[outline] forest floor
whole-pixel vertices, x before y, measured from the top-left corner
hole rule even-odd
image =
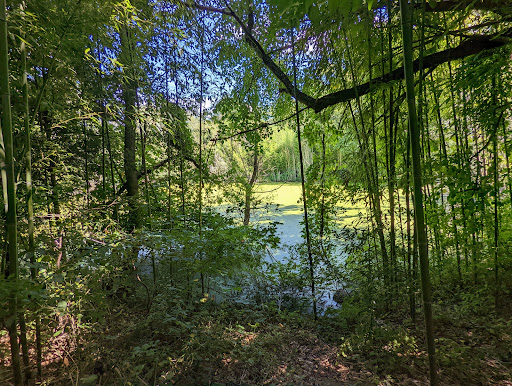
[[[101,319],[88,325],[69,316],[61,316],[48,325],[45,333],[48,344],[44,351],[42,380],[31,384],[46,385],[253,385],[427,385],[428,381],[422,323],[410,324],[398,312],[381,319],[373,318],[371,325],[364,326],[354,318],[322,317],[315,322],[311,316],[258,309],[246,306],[220,305],[208,300],[194,302],[188,308],[176,301],[168,310],[156,300],[149,314],[141,304],[116,302]],[[502,314],[479,314],[472,309],[473,317],[468,319],[453,306],[437,309],[436,329],[441,381],[443,385],[512,385],[512,322],[509,303]],[[8,340],[5,333],[0,339],[0,385],[9,385],[12,380],[9,368]]]

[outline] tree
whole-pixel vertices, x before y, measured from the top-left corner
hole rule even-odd
[[[352,290],[353,296],[340,310],[330,310],[329,326],[345,326],[331,333],[364,357],[366,348],[392,347],[418,352],[413,339],[396,345],[382,345],[382,336],[399,339],[402,332],[417,338],[416,314],[424,313],[432,385],[438,383],[431,308],[452,307],[451,313],[477,318],[475,307],[484,315],[497,314],[508,305],[505,295],[510,289],[511,208],[510,150],[511,30],[508,16],[512,2],[455,0],[431,2],[274,0],[171,2],[68,0],[40,0],[19,10],[20,0],[7,5],[9,30],[1,17],[1,113],[5,166],[2,171],[3,204],[7,206],[5,245],[0,292],[4,294],[16,384],[31,373],[27,364],[32,322],[39,337],[50,336],[74,323],[71,338],[82,339],[89,331],[102,332],[101,315],[115,308],[129,315],[142,304],[148,314],[143,323],[126,318],[136,331],[151,327],[152,342],[145,341],[142,333],[131,338],[142,340],[126,363],[135,364],[124,376],[152,383],[165,371],[173,378],[184,365],[158,356],[217,346],[197,344],[202,333],[196,318],[204,313],[209,326],[236,318],[244,329],[250,314],[262,315],[261,324],[281,317],[266,310],[277,281],[291,282],[290,309],[309,309],[310,283],[313,299],[341,284]],[[288,264],[261,261],[276,240],[275,227],[259,224],[253,210],[262,208],[256,196],[259,181],[297,181],[301,176],[306,229]],[[230,310],[216,321],[209,312],[221,307],[210,301],[214,285],[220,295],[263,306],[259,309],[233,315]],[[240,215],[240,222],[220,211],[218,191],[229,195]],[[458,359],[476,349],[457,338]],[[376,376],[392,376],[397,368],[375,369]],[[416,307],[421,272],[423,308]],[[15,191],[25,175],[28,195]],[[184,349],[172,336],[191,336]],[[387,322],[400,323],[402,328],[389,332]],[[342,215],[349,201],[355,206],[348,217]],[[455,366],[443,360],[443,376]],[[87,360],[75,362],[89,371],[93,366]],[[26,370],[20,368],[19,339]],[[247,276],[258,284],[246,288]],[[483,302],[492,295],[504,301]],[[395,364],[410,356],[393,356]],[[409,308],[412,320],[401,321]],[[121,293],[133,284],[141,288]],[[297,321],[313,319],[304,313]]]
[[[124,170],[129,207],[128,229],[133,230],[141,227],[140,207],[138,194],[139,190],[137,174],[136,155],[136,109],[137,87],[137,78],[134,58],[135,54],[134,43],[132,38],[133,32],[132,21],[133,10],[126,9],[123,22],[120,28],[120,60],[123,65],[122,97],[124,105],[124,116],[123,120],[124,128]]]
[[[4,153],[3,162],[6,173],[7,203],[6,236],[7,242],[7,268],[3,275],[11,281],[11,291],[9,299],[9,316],[7,326],[8,326],[11,349],[12,368],[14,375],[14,381],[15,385],[23,385],[19,351],[17,327],[18,329],[18,301],[17,297],[18,269],[18,240],[16,204],[16,185],[14,167],[14,157],[10,91],[9,80],[9,53],[7,19],[6,10],[6,4],[5,0],[0,0],[0,92],[2,103],[2,114],[1,125],[3,140],[3,149]]]
[[[432,303],[428,253],[428,246],[424,218],[422,171],[420,156],[421,152],[420,147],[420,139],[416,109],[413,72],[412,31],[412,23],[410,10],[410,6],[406,0],[400,0],[400,7],[402,26],[402,34],[404,57],[404,66],[408,112],[409,133],[411,144],[411,148],[413,175],[415,225],[418,239],[422,285],[422,291],[427,343],[427,349],[429,357],[430,381],[432,385],[439,385],[434,342],[434,336],[432,314]]]

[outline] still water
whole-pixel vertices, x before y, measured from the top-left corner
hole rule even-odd
[[[280,246],[276,249],[270,250],[266,260],[268,264],[276,264],[285,262],[294,257],[290,252],[290,248],[304,242],[303,228],[304,214],[302,198],[302,189],[300,183],[270,183],[266,184],[260,184],[256,186],[255,200],[259,202],[259,207],[251,215],[251,223],[258,223],[263,224],[270,221],[277,222],[277,234],[280,238]],[[332,300],[333,295],[336,290],[344,287],[343,278],[340,277],[330,283],[322,286],[317,286],[316,296],[322,309],[329,307],[337,308],[338,304]],[[339,216],[335,219],[338,229],[345,225],[354,226],[353,221],[360,218],[360,214],[365,211],[364,204],[341,203]],[[336,265],[342,264],[346,257],[343,246],[352,240],[339,240],[335,240],[337,245],[330,259]],[[305,288],[300,291],[305,296],[310,296],[310,288]]]
[[[238,278],[208,277],[207,289],[218,301],[229,300],[240,302],[254,302],[253,294],[258,291],[266,292],[267,299],[261,299],[267,302],[269,297],[275,300],[277,306],[281,309],[298,299],[306,303],[306,307],[310,312],[311,298],[311,292],[308,283],[304,284],[304,288],[289,285],[277,275],[272,280],[272,273],[286,267],[289,273],[294,272],[301,267],[308,269],[307,259],[298,257],[297,253],[292,248],[304,242],[303,227],[304,216],[301,183],[269,183],[258,184],[255,190],[254,201],[257,205],[251,214],[250,223],[264,225],[270,222],[278,223],[276,230],[280,241],[279,247],[272,249],[268,248],[262,269],[266,278],[258,284],[258,275],[253,276],[245,274]],[[335,291],[345,287],[343,276],[329,272],[328,276],[334,279],[327,283],[317,283],[315,296],[320,313],[330,307],[336,309],[339,305],[332,299]],[[365,210],[364,204],[344,202],[339,204],[339,213],[335,221],[338,228],[346,225],[354,227],[353,221],[358,219]],[[139,253],[139,272],[151,277],[153,270],[150,257],[160,261],[159,253],[148,248],[140,248]],[[339,238],[334,240],[337,245],[329,258],[333,265],[341,266],[346,257],[343,246],[354,241]],[[224,214],[228,210],[229,204],[216,205],[216,210]],[[177,254],[174,260],[178,262],[184,257],[177,245]],[[242,221],[240,212],[230,212],[232,216]],[[326,265],[320,262],[317,268],[326,269]],[[166,250],[162,253],[168,257],[170,250]],[[293,264],[285,266],[289,261]],[[294,264],[294,268],[288,269]]]

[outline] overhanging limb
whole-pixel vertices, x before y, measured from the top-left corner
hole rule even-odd
[[[265,65],[278,79],[284,85],[284,91],[292,96],[296,96],[297,100],[307,107],[312,109],[317,113],[331,106],[354,99],[375,90],[379,86],[394,81],[404,79],[404,68],[400,67],[371,81],[349,88],[330,93],[320,97],[316,98],[299,90],[295,90],[290,79],[286,74],[264,49],[254,36],[248,27],[225,1],[226,8],[218,8],[206,6],[193,2],[191,3],[181,3],[185,6],[191,7],[210,12],[219,13],[234,18],[244,32],[246,41]],[[458,46],[428,55],[423,57],[423,69],[433,68],[447,62],[460,59],[483,52],[501,47],[509,43],[510,30],[497,36],[493,35],[475,35],[461,42]],[[448,1],[439,3],[438,7],[447,7],[441,3],[451,3],[449,10],[463,1]],[[414,60],[413,65],[413,72],[419,71],[419,60]],[[489,1],[476,2],[482,7]],[[508,5],[512,1],[507,1]]]

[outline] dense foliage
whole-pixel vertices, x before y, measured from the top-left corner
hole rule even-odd
[[[241,1],[41,0],[34,2],[0,0],[1,169],[3,218],[0,294],[0,383],[19,385],[37,380],[45,384],[149,384],[231,382],[246,384],[340,382],[366,383],[415,381],[434,384],[499,384],[511,378],[512,206],[511,44],[512,1],[499,0],[394,1],[390,0],[261,0]],[[278,208],[259,190],[262,183],[287,184],[302,182],[302,233],[299,243],[285,247],[279,240]],[[323,372],[309,369],[308,354]]]

